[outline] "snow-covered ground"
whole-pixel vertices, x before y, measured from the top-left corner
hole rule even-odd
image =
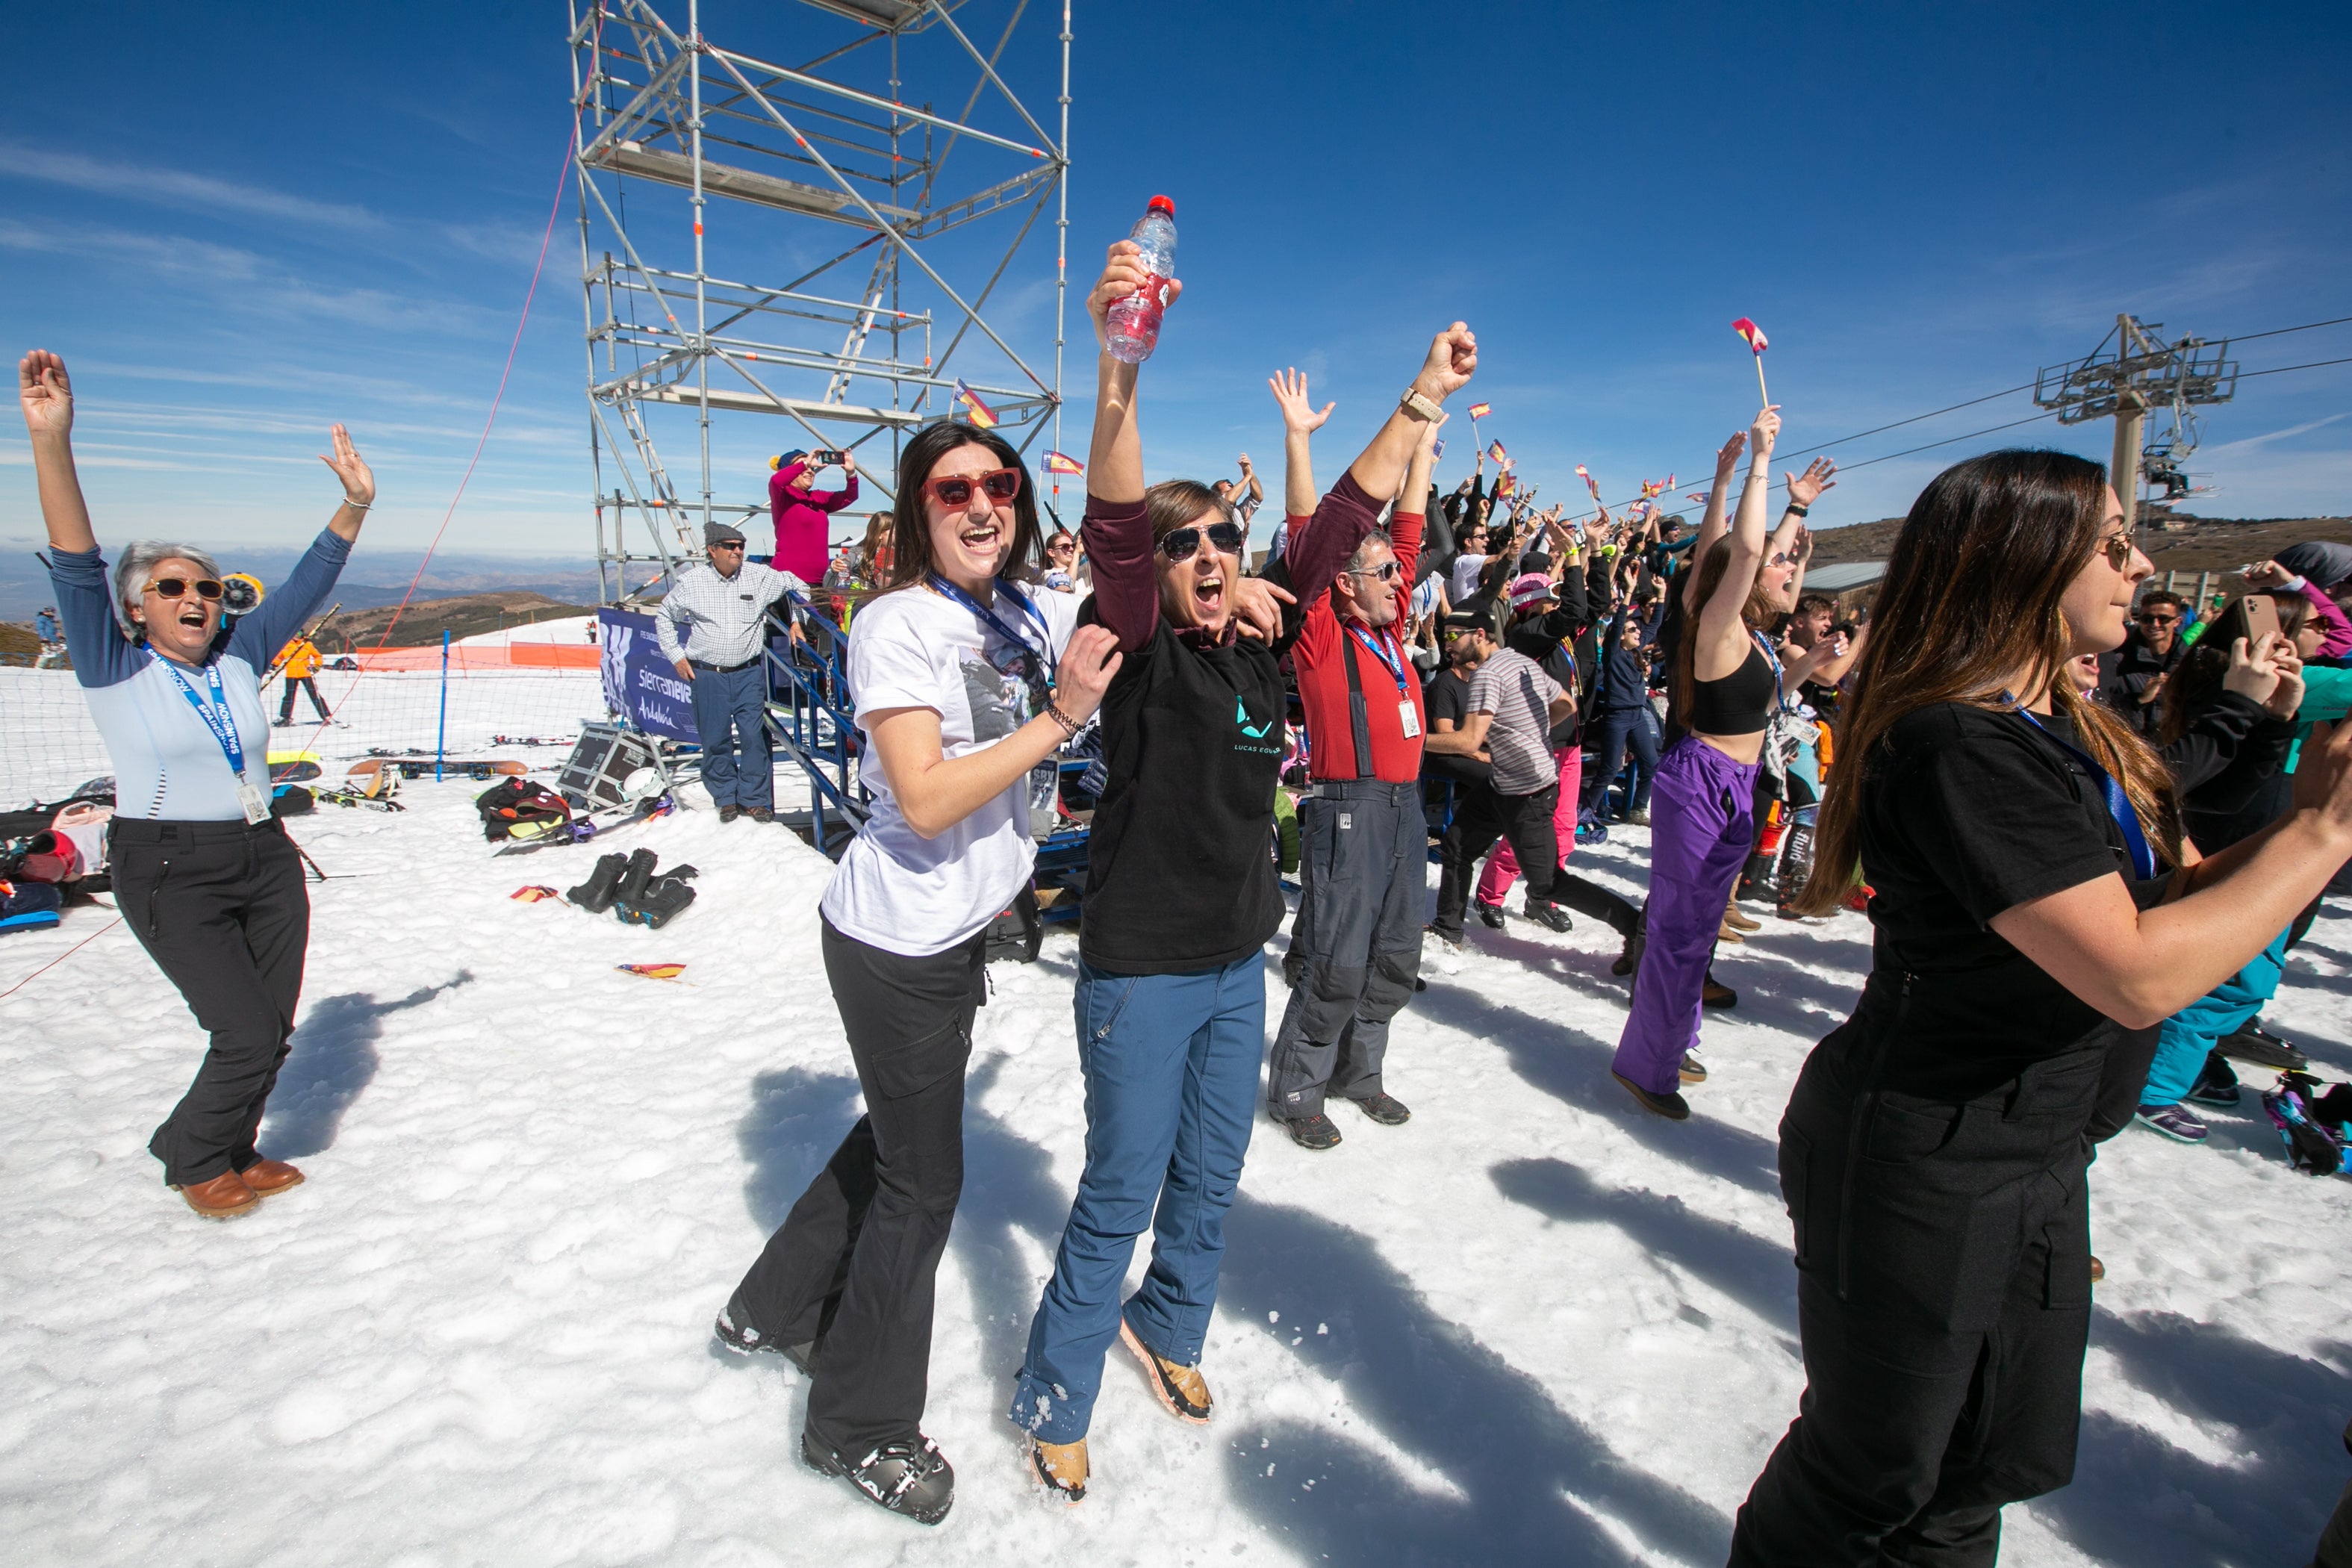
[[[1245,1173],[1207,1362],[1220,1412],[1205,1429],[1171,1421],[1124,1360],[1110,1366],[1094,1434],[1095,1491],[1075,1510],[1034,1493],[1002,1409],[1081,1162],[1082,1118],[1069,1014],[1075,939],[1053,934],[1036,965],[996,964],[971,1071],[966,1194],[942,1276],[927,1426],[959,1468],[957,1510],[938,1531],[891,1520],[795,1462],[804,1388],[780,1361],[716,1352],[708,1326],[742,1269],[854,1118],[857,1092],[817,958],[814,901],[829,867],[786,832],[688,811],[590,847],[493,858],[467,804],[478,784],[409,784],[405,816],[330,810],[293,826],[321,867],[301,1026],[262,1140],[311,1180],[233,1225],[196,1221],[163,1186],[143,1142],[197,1062],[200,1037],[179,999],[119,925],[0,1003],[0,1558],[14,1563],[1720,1563],[1736,1507],[1800,1393],[1789,1230],[1774,1179],[1774,1127],[1805,1049],[1843,1014],[1867,956],[1864,921],[1767,928],[1718,964],[1741,1003],[1706,1026],[1714,1075],[1682,1127],[1641,1117],[1604,1070],[1624,1013],[1606,932],[1474,931],[1396,1026],[1389,1084],[1416,1113],[1394,1131],[1342,1110],[1343,1145],[1308,1155],[1262,1121]],[[2344,1183],[2294,1174],[2252,1100],[2196,1150],[2133,1129],[2105,1147],[2093,1174],[2100,1286],[2077,1481],[2009,1517],[2009,1563],[2300,1564],[2351,1465],[2336,1437],[2352,1407]],[[701,868],[699,902],[660,933],[508,895],[523,884],[578,881],[599,849],[640,844]],[[2331,910],[2297,952],[2272,1019],[2336,1075],[2352,1073],[2352,919]],[[83,908],[58,931],[0,942],[0,991],[102,929],[110,917]],[[1623,831],[1577,862],[1633,888],[1644,836]],[[682,984],[615,973],[634,961],[685,961]],[[1270,1020],[1283,1001],[1276,945],[1266,962]]]

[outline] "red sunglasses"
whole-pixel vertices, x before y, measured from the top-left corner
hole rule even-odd
[[[947,508],[957,509],[967,507],[972,499],[975,484],[991,501],[1003,502],[1014,500],[1022,489],[1023,469],[1008,467],[976,476],[955,475],[934,478],[924,482],[922,489]]]

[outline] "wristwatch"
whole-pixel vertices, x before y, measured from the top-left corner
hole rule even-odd
[[[1400,412],[1424,422],[1433,422],[1442,416],[1442,406],[1410,385],[1401,395],[1398,405]]]

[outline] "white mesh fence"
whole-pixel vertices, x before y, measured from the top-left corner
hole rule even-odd
[[[92,777],[111,773],[113,766],[71,671],[0,668],[0,809],[59,799]],[[320,726],[307,693],[297,695],[292,726],[272,730],[271,751],[310,750],[320,756],[330,781],[342,775],[339,766],[377,749],[430,753],[444,728],[444,676],[436,670],[320,673],[318,686],[339,722]],[[446,745],[450,758],[466,758],[526,740],[571,743],[584,722],[606,717],[602,683],[595,668],[451,668],[446,677]],[[266,711],[275,719],[281,689],[274,680],[263,692]]]

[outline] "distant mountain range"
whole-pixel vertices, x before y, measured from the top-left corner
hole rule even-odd
[[[2352,542],[2352,518],[2324,518],[2240,520],[2207,519],[2160,510],[2144,511],[2138,522],[2140,546],[2159,572],[2226,574],[2269,558],[2289,544],[2308,539]],[[1847,525],[1816,532],[1812,565],[1882,560],[1888,555],[1905,520],[1896,518]]]
[[[598,574],[574,555],[541,556],[445,553],[436,553],[415,590],[419,601],[477,593],[534,594],[562,605],[593,605],[599,597]],[[336,587],[331,602],[340,601],[348,612],[398,605],[423,558],[421,552],[363,550]],[[44,548],[37,539],[0,539],[0,621],[27,622],[54,598],[47,573],[35,552]],[[225,571],[249,571],[271,586],[282,581],[302,552],[299,549],[272,546],[246,549],[228,547],[215,553]]]

